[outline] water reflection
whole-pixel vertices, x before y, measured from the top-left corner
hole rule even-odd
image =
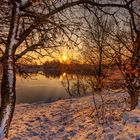
[[[68,92],[70,96],[78,96],[88,93],[87,87],[88,87],[86,84],[86,76],[74,75],[70,75],[65,73],[64,75],[63,73],[63,77],[64,77],[62,81],[62,84],[65,88],[67,92],[67,94]]]
[[[61,82],[58,77],[50,77],[52,76],[47,77],[42,73],[30,73],[26,74],[17,74],[17,87],[16,85],[17,93],[17,103],[22,103],[20,102],[28,103],[44,101],[45,102],[49,102],[62,98],[67,98],[68,96],[68,95],[65,90],[61,83]]]
[[[40,72],[34,73],[36,72],[30,73],[26,73],[22,72],[17,74],[17,87],[16,85],[17,93],[17,103],[25,103],[42,102],[50,102],[55,100],[68,98],[72,97],[81,96],[84,94],[87,94],[91,92],[91,87],[88,82],[91,81],[88,79],[93,79],[93,76],[87,76],[74,74],[60,73],[48,73]]]

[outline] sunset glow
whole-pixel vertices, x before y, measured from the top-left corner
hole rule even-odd
[[[61,55],[59,59],[60,62],[63,63],[70,63],[70,58],[68,54],[65,53]]]
[[[62,60],[65,62],[68,60],[68,56],[65,54],[62,56]]]

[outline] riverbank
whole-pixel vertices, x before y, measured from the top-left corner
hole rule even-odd
[[[61,100],[51,103],[26,104],[22,104],[16,105],[16,108],[9,134],[9,140],[136,140],[140,139],[140,106],[133,111],[129,112],[129,106],[128,104],[129,100],[126,92],[122,91],[115,90],[105,91],[100,95],[102,96],[97,95],[93,96],[92,95],[78,98]]]

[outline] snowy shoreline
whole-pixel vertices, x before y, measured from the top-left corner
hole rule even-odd
[[[100,95],[96,95],[94,96],[90,95],[83,97],[76,98],[70,99],[60,100],[50,103],[23,104],[17,104],[14,115],[9,134],[9,140],[140,140],[140,105],[134,110],[130,112],[128,103],[129,101],[128,96],[126,92],[120,92],[112,91],[108,92],[106,91]],[[96,105],[94,104],[96,101]]]

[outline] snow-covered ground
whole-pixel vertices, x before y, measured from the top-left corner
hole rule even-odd
[[[94,96],[90,95],[83,97],[78,98],[61,100],[51,103],[26,104],[17,104],[16,108],[9,134],[9,140],[140,140],[140,107],[137,107],[134,111],[129,112],[129,104],[128,106],[129,100],[127,94],[123,91],[105,91],[102,93]]]

